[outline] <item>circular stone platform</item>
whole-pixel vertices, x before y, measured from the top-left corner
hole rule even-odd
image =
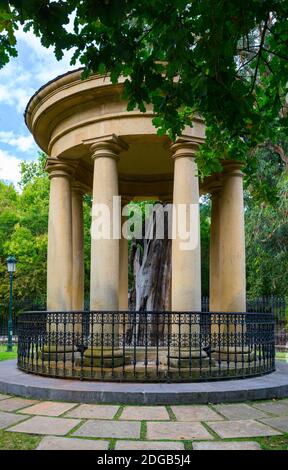
[[[9,394],[37,399],[67,401],[86,403],[109,403],[163,405],[172,404],[198,404],[213,403],[236,402],[288,397],[288,363],[278,362],[276,371],[268,375],[254,378],[236,380],[194,383],[172,384],[153,384],[82,382],[73,380],[48,378],[24,373],[17,369],[16,361],[5,361],[0,363],[0,393]]]

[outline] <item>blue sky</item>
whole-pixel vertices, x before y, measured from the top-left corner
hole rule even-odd
[[[26,106],[33,93],[48,81],[63,73],[71,69],[69,65],[71,54],[67,54],[63,60],[59,62],[55,59],[52,49],[47,49],[42,46],[39,39],[35,37],[32,33],[25,33],[19,30],[17,33],[18,47],[18,58],[11,59],[10,63],[0,70],[0,179],[13,182],[16,186],[20,178],[19,163],[24,160],[29,161],[37,159],[38,148],[25,124],[23,114]]]

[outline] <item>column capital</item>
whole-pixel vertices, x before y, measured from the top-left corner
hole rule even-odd
[[[80,182],[76,180],[75,179],[72,183],[71,187],[72,193],[76,194],[80,196],[82,196],[90,191],[90,190],[87,186]]]
[[[238,161],[226,160],[228,161],[221,161],[221,164],[223,168],[223,172],[222,175],[223,179],[227,178],[232,176],[241,177],[243,178],[244,174],[243,175],[242,169],[244,165],[242,162]]]
[[[51,179],[55,177],[66,177],[72,179],[74,175],[78,165],[78,161],[72,160],[62,160],[48,157],[46,161],[46,164],[45,169],[48,173],[49,174],[49,178]]]
[[[222,172],[218,172],[211,175],[205,178],[204,182],[201,187],[201,194],[209,193],[215,195],[223,188],[223,184],[231,177],[239,177],[243,178],[243,173],[241,169],[245,165],[239,161],[225,160],[221,160]]]
[[[117,159],[119,154],[123,151],[127,151],[129,147],[121,138],[114,134],[104,136],[85,140],[84,139],[83,144],[88,146],[91,152],[92,160],[100,157],[104,157]]]
[[[213,181],[207,186],[208,187],[204,189],[213,196],[214,196],[218,194],[222,188],[222,181],[221,179],[217,179]]]
[[[173,143],[168,144],[168,148],[170,152],[173,159],[184,157],[194,157],[199,148],[199,143],[191,139],[191,140],[187,138],[181,137],[180,137]]]

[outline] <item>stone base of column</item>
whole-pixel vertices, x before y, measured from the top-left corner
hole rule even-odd
[[[123,351],[119,349],[105,348],[92,348],[94,349],[89,349],[85,351],[83,361],[83,366],[87,367],[106,368],[115,368],[130,364],[131,362],[131,357],[129,356],[123,355]]]
[[[179,350],[171,350],[169,355],[164,358],[166,359],[162,358],[161,363],[164,365],[168,365],[172,368],[182,369],[197,368],[205,368],[215,364],[213,359],[211,365],[211,360],[205,351],[197,349],[190,350],[186,349],[181,350],[179,356]]]
[[[220,362],[243,363],[249,363],[253,361],[254,360],[254,356],[251,351],[248,347],[242,347],[244,348],[238,347],[229,347],[223,348],[223,347],[219,350],[215,349],[213,353],[212,352],[212,357],[216,362]]]
[[[73,359],[71,358],[77,359],[75,358],[80,357],[80,353],[78,353],[76,348],[72,346],[61,346],[63,345],[51,346],[45,345],[42,350],[41,353],[41,357],[43,361],[64,361],[62,360],[68,361]]]

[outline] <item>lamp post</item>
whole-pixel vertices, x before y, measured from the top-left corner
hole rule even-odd
[[[10,255],[7,259],[7,269],[9,274],[10,282],[10,291],[9,308],[8,329],[8,337],[7,352],[12,352],[13,348],[13,323],[12,318],[13,286],[13,273],[15,273],[16,269],[16,261],[15,257],[11,256]]]

